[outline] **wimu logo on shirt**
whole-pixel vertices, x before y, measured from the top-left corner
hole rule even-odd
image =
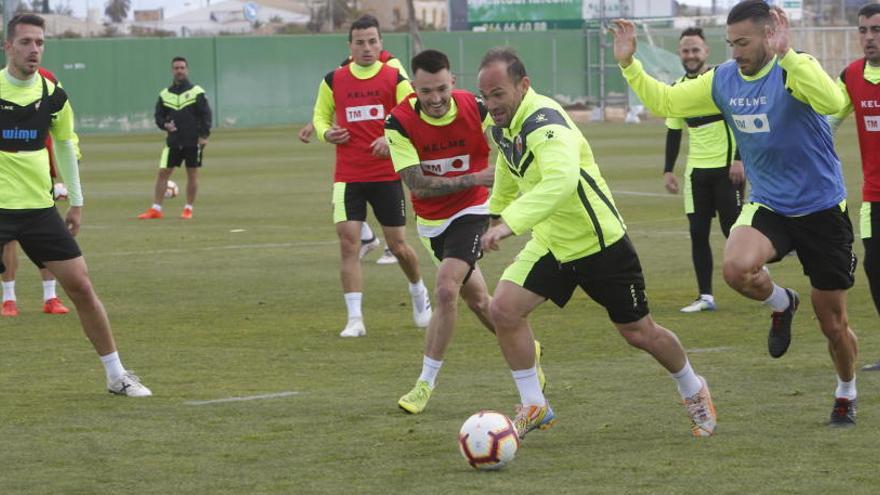
[[[739,115],[733,114],[731,116],[736,127],[739,131],[750,134],[757,133],[769,133],[771,130],[769,120],[766,114],[753,114]]]
[[[362,106],[346,107],[346,118],[348,122],[354,122],[374,120],[385,120],[385,111],[383,105],[364,105]]]
[[[2,129],[2,138],[6,140],[22,140],[26,142],[28,141],[37,139],[38,135],[38,131],[33,129],[21,129],[16,128],[12,129]]]
[[[470,155],[460,155],[448,158],[433,160],[426,160],[421,162],[421,167],[423,171],[436,175],[445,175],[454,172],[463,172],[469,170],[470,166]]]

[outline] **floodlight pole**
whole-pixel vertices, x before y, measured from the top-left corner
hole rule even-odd
[[[19,5],[19,0],[5,0],[4,5],[3,14],[4,24],[8,25],[9,20],[13,18],[17,9]],[[5,25],[4,28],[5,31]]]
[[[328,12],[330,32],[335,32],[334,6],[334,0],[328,0]]]
[[[599,5],[599,40],[600,38],[599,63],[600,70],[599,79],[599,85],[600,99],[599,104],[600,114],[598,120],[601,122],[605,120],[606,94],[606,79],[605,75],[606,69],[606,63],[607,35],[605,31],[605,19],[606,5],[605,0],[600,0]]]

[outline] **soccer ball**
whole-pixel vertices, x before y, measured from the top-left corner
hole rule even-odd
[[[489,410],[483,410],[469,417],[462,426],[459,433],[459,449],[464,458],[476,470],[496,470],[501,468],[512,461],[519,446],[519,438],[515,428],[510,419],[501,413]]]
[[[167,181],[166,189],[164,195],[165,198],[173,198],[177,196],[179,192],[179,188],[177,184],[171,180]]]
[[[55,183],[53,186],[53,196],[56,201],[64,201],[68,199],[68,191],[66,187],[63,183]]]

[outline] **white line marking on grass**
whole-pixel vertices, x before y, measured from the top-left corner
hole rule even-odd
[[[232,397],[220,399],[200,401],[188,401],[184,403],[187,405],[191,405],[195,406],[222,403],[238,402],[245,401],[260,400],[280,398],[298,395],[301,393],[297,391],[289,391],[283,392],[241,397]]]
[[[709,353],[728,352],[734,349],[730,347],[712,347],[710,348],[700,348],[690,349],[686,351],[689,353]]]
[[[291,243],[242,244],[222,246],[200,247],[181,249],[166,249],[154,250],[132,251],[126,251],[103,253],[89,253],[89,256],[98,256],[102,255],[113,256],[149,255],[183,253],[189,253],[195,251],[212,251],[231,250],[254,249],[272,249],[294,247],[307,247],[331,245],[338,244],[337,240],[331,241],[322,241]]]
[[[645,196],[653,197],[676,198],[680,198],[680,196],[672,194],[666,193],[655,193],[649,192],[631,191],[615,190],[611,194],[618,195],[622,195]]]

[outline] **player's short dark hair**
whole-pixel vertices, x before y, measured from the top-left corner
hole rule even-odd
[[[689,27],[682,31],[680,35],[680,39],[690,36],[696,36],[700,38],[705,41],[705,38],[703,30],[701,27]]]
[[[23,24],[36,26],[42,29],[45,29],[45,20],[41,17],[37,15],[29,13],[15,15],[8,23],[6,30],[6,39],[9,41],[13,40],[16,32],[17,26]]]
[[[188,68],[188,62],[186,58],[182,56],[176,56],[171,60],[172,67],[175,62],[184,62]]]
[[[878,14],[880,14],[880,4],[871,2],[862,6],[858,12],[858,17],[864,17],[868,18]]]
[[[496,62],[504,62],[507,66],[507,73],[514,83],[518,83],[522,79],[527,76],[526,70],[524,65],[514,49],[510,47],[496,47],[490,49],[484,56],[481,61],[479,68],[480,70]]]
[[[349,31],[349,42],[353,41],[352,40],[352,32],[355,30],[364,30],[372,27],[376,28],[376,29],[381,39],[381,33],[378,19],[373,16],[368,14],[364,14],[354,21],[351,25]]]
[[[763,0],[745,0],[732,7],[729,13],[726,24],[730,25],[747,20],[751,20],[756,23],[767,23],[771,21],[770,6]]]
[[[448,58],[444,53],[437,50],[428,49],[421,52],[412,58],[411,65],[412,73],[414,77],[417,70],[423,70],[434,75],[444,69],[449,70],[450,66]]]

